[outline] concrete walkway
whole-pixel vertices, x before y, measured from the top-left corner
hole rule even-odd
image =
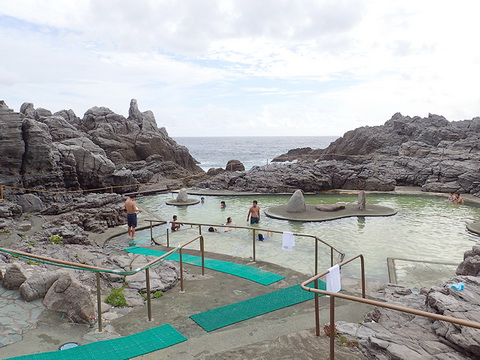
[[[153,311],[154,321],[148,323],[146,306],[117,310],[123,316],[105,321],[105,331],[101,333],[88,326],[68,323],[60,314],[44,309],[40,301],[27,303],[20,299],[17,292],[1,289],[0,298],[1,317],[0,330],[3,341],[0,345],[18,341],[8,346],[0,347],[0,359],[38,352],[53,351],[66,342],[76,342],[80,344],[128,335],[150,328],[169,323],[187,337],[188,341],[163,350],[138,357],[142,359],[271,359],[297,359],[302,360],[328,358],[328,338],[324,336],[314,337],[313,300],[273,312],[208,333],[194,323],[188,316],[204,311],[299,283],[305,280],[305,275],[277,265],[263,262],[252,263],[248,260],[210,253],[208,257],[255,266],[283,275],[287,278],[267,287],[233,276],[207,270],[206,275],[201,277],[198,267],[185,265],[189,275],[185,285],[186,293],[180,293],[178,286],[170,290],[161,298],[153,300]],[[351,322],[361,321],[370,308],[364,305],[336,300],[336,321],[343,320]],[[104,234],[92,234],[91,238],[102,247],[109,238],[126,232],[126,225],[107,230]],[[365,359],[354,347],[336,346],[336,359]],[[395,259],[398,282],[403,285],[401,280],[411,276],[404,273],[413,266],[407,260]],[[399,188],[391,194],[416,194],[424,196],[447,196],[443,194],[424,193],[418,188]],[[354,279],[342,279],[342,287],[352,294],[359,294],[359,281]],[[327,299],[321,298],[321,324],[328,323],[328,308]],[[155,219],[154,215],[143,211],[138,228],[149,227],[148,219]],[[469,195],[464,195],[465,203],[480,205],[480,199]],[[420,280],[426,272],[419,270],[421,265],[415,264],[414,268]],[[375,291],[381,284],[369,283],[370,295],[374,295]],[[40,225],[39,218],[34,218],[32,232]],[[480,221],[472,227],[480,232]],[[218,195],[204,191],[197,194]],[[232,196],[237,194],[229,192]]]
[[[44,310],[30,329],[23,334],[23,339],[11,345],[0,348],[0,359],[31,353],[57,350],[65,342],[76,342],[80,344],[132,334],[154,327],[169,323],[190,340],[166,349],[139,357],[141,359],[270,359],[270,352],[282,350],[284,359],[317,359],[320,352],[327,356],[328,342],[322,331],[322,337],[314,337],[314,304],[313,300],[279,310],[208,333],[190,319],[190,315],[297,284],[306,279],[305,275],[277,265],[260,262],[254,264],[247,260],[209,253],[208,257],[255,266],[287,277],[269,286],[263,286],[241,278],[209,270],[202,276],[199,267],[185,266],[189,274],[185,283],[185,293],[180,293],[179,285],[166,292],[164,296],[154,300],[152,305],[153,321],[148,323],[146,306],[126,310],[123,316],[104,322],[106,331],[99,333],[89,326],[68,323],[59,313]],[[337,320],[345,320],[351,322],[361,321],[370,308],[360,304],[337,301]],[[340,348],[338,354],[338,359],[365,359],[355,348]],[[343,287],[358,294],[359,282],[351,279],[345,279]],[[322,324],[328,322],[328,301],[322,298],[321,303],[322,312],[321,319]],[[232,356],[232,350],[235,354],[244,352],[245,356]],[[275,358],[282,358],[278,353]],[[18,305],[24,301],[18,300]]]

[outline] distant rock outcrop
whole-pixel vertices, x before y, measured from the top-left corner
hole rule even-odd
[[[174,179],[204,172],[185,147],[179,145],[167,135],[165,128],[158,129],[152,111],[140,112],[136,100],[131,100],[128,119],[104,107],[94,107],[88,110],[82,119],[78,118],[72,110],[63,110],[53,114],[48,110],[39,108],[35,109],[31,103],[23,103],[19,113],[13,111],[1,100],[0,105],[0,139],[2,143],[0,150],[0,184],[24,188],[34,188],[38,190],[79,190],[115,186],[116,192],[125,192],[132,189],[120,187],[123,185],[153,182],[163,179]]]
[[[299,188],[306,192],[314,192],[335,189],[376,190],[380,191],[393,190],[396,185],[421,187],[423,191],[440,192],[454,192],[474,194],[480,197],[480,116],[470,120],[450,122],[441,116],[431,114],[426,118],[403,116],[398,112],[382,126],[365,126],[346,133],[325,149],[314,150],[310,148],[294,149],[274,159],[274,163],[263,167],[254,167],[249,172],[234,173],[223,173],[200,183],[198,187],[205,187],[243,191],[275,192],[294,191]],[[287,161],[281,165],[277,163]]]
[[[243,163],[238,160],[229,160],[226,166],[225,170],[228,171],[245,171],[245,168]]]

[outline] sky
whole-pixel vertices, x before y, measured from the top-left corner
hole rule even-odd
[[[478,0],[453,1],[369,0],[92,0],[0,0],[0,99],[17,112],[25,101],[54,112],[70,108],[80,117],[93,106],[106,107],[127,117],[131,99],[137,99],[140,111],[152,110],[159,127],[165,127],[170,136],[339,136],[358,127],[381,125],[398,112],[404,115],[426,117],[430,113],[442,115],[451,121],[469,119],[480,116],[480,47],[478,43],[478,17],[480,6]]]

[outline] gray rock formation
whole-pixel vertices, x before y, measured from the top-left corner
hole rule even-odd
[[[456,270],[456,274],[459,275],[476,276],[480,276],[480,246],[473,246],[473,249],[465,252],[463,262],[459,264],[458,268]]]
[[[72,110],[63,110],[54,114],[45,109],[35,109],[31,103],[23,104],[19,113],[13,112],[2,102],[0,108],[0,140],[2,144],[0,148],[0,184],[24,188],[34,188],[38,190],[73,190],[112,187],[119,192],[127,192],[131,190],[119,186],[147,182],[153,182],[168,178],[178,178],[202,172],[185,147],[179,145],[169,137],[164,128],[158,129],[152,111],[140,112],[136,100],[131,100],[128,119],[106,108],[96,107],[88,110],[82,119],[78,118]],[[44,199],[49,194],[38,193]]]
[[[42,272],[31,276],[24,281],[19,288],[22,298],[26,301],[31,301],[45,297],[48,290],[59,277],[63,273],[60,271],[48,271],[46,272]]]
[[[364,324],[351,324],[337,321],[336,326],[339,332],[351,340],[357,340],[361,350],[368,358],[383,359],[442,359],[480,359],[480,332],[476,329],[464,326],[454,325],[450,323],[383,308],[377,308],[366,316]],[[422,289],[420,293],[414,293],[409,289],[390,284],[385,285],[380,297],[388,302],[402,306],[438,314],[467,320],[480,323],[480,278],[472,276],[457,276],[441,286],[436,286],[429,289]],[[465,287],[463,291],[455,290],[450,286],[463,281]]]
[[[286,211],[290,213],[301,213],[306,211],[306,206],[304,196],[302,191],[300,190],[296,190],[288,201]]]
[[[11,290],[14,289],[18,289],[24,282],[27,278],[27,274],[25,273],[25,269],[19,264],[16,263],[9,265],[6,269],[5,273],[3,274],[2,283],[4,287]]]
[[[397,113],[382,126],[365,126],[346,133],[325,149],[313,150],[309,148],[295,149],[278,157],[274,161],[298,160],[313,167],[318,163],[330,164],[332,173],[315,171],[315,176],[327,178],[333,188],[353,189],[356,185],[358,190],[386,190],[394,185],[419,186],[425,191],[440,192],[456,192],[480,195],[480,166],[478,160],[480,153],[480,116],[470,120],[449,122],[444,117],[431,114],[426,118],[403,116]],[[305,165],[299,164],[295,166],[300,174]],[[376,180],[384,180],[383,186]],[[310,188],[314,185],[308,184]]]
[[[245,171],[245,167],[244,167],[243,163],[238,160],[229,160],[226,165],[225,170],[228,171],[234,171],[232,172],[241,171]]]
[[[242,172],[224,172],[206,180],[199,182],[196,186],[200,188],[206,188],[218,190],[251,191],[269,193],[293,192],[298,189],[308,192],[316,192],[334,189],[365,190],[371,190],[390,191],[394,189],[396,184],[395,180],[387,177],[376,168],[374,164],[356,165],[348,165],[335,161],[319,161],[313,162],[288,163],[284,164],[274,163],[267,166],[255,167],[248,171]]]
[[[49,289],[44,298],[43,303],[48,309],[65,313],[70,320],[77,323],[82,323],[89,324],[91,320],[96,318],[95,313],[95,305],[90,294],[90,290],[76,279],[67,273],[63,273],[53,284]]]

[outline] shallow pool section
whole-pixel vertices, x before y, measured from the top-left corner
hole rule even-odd
[[[397,215],[386,217],[355,217],[323,222],[297,222],[280,220],[267,217],[262,213],[260,227],[283,231],[315,235],[346,254],[346,258],[362,253],[365,257],[367,278],[388,282],[387,258],[394,258],[451,263],[461,263],[464,252],[480,242],[480,237],[466,231],[466,224],[480,219],[480,207],[464,205],[460,206],[446,203],[443,198],[430,196],[390,195],[367,195],[367,204],[376,204],[391,207],[398,211]],[[262,210],[272,206],[286,204],[290,197],[277,195],[251,197],[247,196],[204,196],[205,202],[190,206],[173,206],[164,204],[166,200],[174,198],[177,194],[163,194],[137,198],[137,202],[143,207],[164,220],[169,220],[177,214],[179,221],[221,224],[226,222],[227,217],[232,217],[234,225],[249,226],[246,220],[248,210],[253,200],[257,200]],[[281,250],[282,238],[281,234],[274,234],[264,242],[256,242],[256,259],[279,264],[307,274],[314,273],[314,251],[313,240],[305,238],[297,238],[296,245],[292,251]],[[218,232],[210,233],[203,229],[206,240],[206,250],[236,256],[247,258],[252,256],[252,231],[236,229],[230,232],[222,232],[222,226],[217,226]],[[304,198],[308,204],[355,204],[358,200],[356,195],[308,195]],[[176,245],[196,236],[199,229],[185,226],[178,232],[170,235],[171,245]],[[351,263],[342,270],[345,275],[359,277],[360,264]],[[327,247],[321,247],[321,265],[323,269],[329,266],[330,253]],[[155,227],[155,236],[165,237],[166,226]],[[225,201],[227,205],[225,209],[221,209],[219,201]],[[138,232],[139,237],[148,231]]]

